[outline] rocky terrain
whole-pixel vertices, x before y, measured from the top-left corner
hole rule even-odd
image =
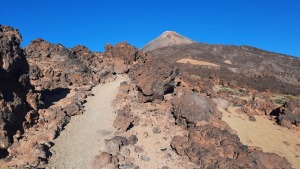
[[[7,26],[0,26],[1,81],[0,88],[1,95],[0,164],[1,168],[77,168],[159,168],[163,169],[178,168],[300,168],[300,103],[299,90],[300,79],[299,75],[300,59],[245,46],[209,45],[192,41],[174,32],[166,32],[140,50],[124,42],[114,45],[105,45],[105,52],[93,52],[82,45],[69,49],[60,44],[53,44],[41,39],[34,40],[23,50],[20,46],[22,38],[17,30]],[[88,152],[93,152],[93,157],[80,158]],[[282,134],[289,136],[283,139]],[[268,141],[275,139],[273,144]]]

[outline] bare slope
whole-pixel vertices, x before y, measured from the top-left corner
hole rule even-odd
[[[115,99],[118,89],[119,84],[125,79],[123,78],[119,78],[113,82],[98,86],[93,89],[94,96],[88,98],[85,107],[86,112],[82,115],[74,116],[71,121],[66,127],[59,137],[55,141],[55,145],[52,149],[53,156],[49,161],[49,167],[56,167],[61,169],[68,168],[87,168],[94,156],[97,155],[100,150],[104,150],[105,147],[104,140],[111,137],[111,134],[115,132],[112,122],[115,117],[114,110],[111,105],[112,101]]]
[[[217,70],[206,69],[205,67],[200,68],[196,66],[185,65],[181,64],[180,69],[188,71],[190,74],[194,74],[203,77],[209,77],[216,76],[225,83],[233,80],[237,81],[239,85],[262,91],[281,92],[279,93],[298,95],[300,94],[300,68],[300,59],[295,57],[270,52],[252,47],[246,46],[213,45],[201,43],[195,43],[191,44],[186,44],[160,48],[150,52],[158,59],[162,59],[170,63],[175,63],[181,59],[191,59],[204,61],[219,65],[221,69]]]
[[[177,45],[188,44],[194,43],[196,42],[192,40],[177,33],[172,31],[166,31],[157,38],[153,40],[143,47],[142,48],[141,50],[145,52],[154,50],[159,48],[171,46]]]

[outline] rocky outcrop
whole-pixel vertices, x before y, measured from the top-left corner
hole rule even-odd
[[[13,143],[13,136],[18,132],[23,132],[26,125],[31,123],[32,117],[28,117],[28,122],[26,122],[27,111],[31,111],[30,114],[36,114],[36,112],[39,107],[40,100],[38,94],[32,92],[32,87],[29,82],[29,74],[28,76],[29,69],[28,64],[25,57],[25,53],[20,45],[22,38],[18,30],[8,26],[4,26],[0,25],[0,93],[0,158],[6,157],[8,154],[7,148]]]
[[[101,77],[100,72],[101,67],[99,66],[102,61],[102,58],[96,56],[86,48],[81,46],[78,46],[72,49],[68,49],[63,46],[59,44],[54,45],[41,39],[36,39],[29,44],[25,49],[27,55],[27,59],[30,65],[30,79],[33,85],[39,89],[45,89],[66,88],[73,85],[77,86],[81,86],[89,84],[93,84],[98,83]]]
[[[292,167],[286,159],[279,156],[275,154],[271,153],[266,153],[256,150],[255,151],[251,151],[251,155],[253,156],[257,163],[258,168],[261,169],[279,168],[290,169],[292,169]]]
[[[272,110],[274,111],[270,114],[276,116],[277,123],[282,126],[292,129],[293,127],[298,128],[299,128],[300,124],[300,101],[291,101],[284,104],[284,105],[274,110]]]
[[[180,155],[189,158],[193,162],[197,164],[201,168],[292,168],[286,159],[274,154],[267,154],[260,151],[254,152],[251,154],[249,149],[241,143],[237,135],[230,134],[229,131],[221,129],[211,125],[205,125],[189,129],[189,134],[187,137],[183,136],[177,136],[173,137],[171,144],[172,148]],[[274,159],[282,162],[280,164]]]
[[[110,61],[110,62],[113,66],[113,71],[118,74],[127,73],[128,73],[129,69],[131,69],[133,63],[143,55],[137,51],[139,50],[137,48],[132,46],[125,42],[121,42],[123,43],[119,43],[115,46],[113,46],[109,44],[106,45],[105,48],[104,58]]]
[[[139,96],[140,102],[147,102],[155,100],[163,100],[165,94],[172,93],[174,90],[175,84],[174,80],[178,73],[178,69],[173,65],[167,64],[166,62],[155,60],[150,60],[143,63],[137,64],[133,67],[131,72],[129,74],[132,80],[136,85],[139,91]]]
[[[244,167],[249,168],[255,168],[256,165],[252,156],[247,152],[247,148],[239,142],[239,138],[235,135],[230,134],[227,130],[222,130],[210,125],[200,126],[201,127],[192,128],[189,132],[188,137],[175,136],[172,140],[171,145],[176,151],[179,154],[183,156],[187,156],[190,160],[200,166],[200,168],[240,168]]]

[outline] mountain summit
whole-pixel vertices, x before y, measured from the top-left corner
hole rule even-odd
[[[173,31],[165,31],[165,32],[160,35],[160,36],[153,40],[143,47],[140,49],[145,52],[153,50],[164,47],[177,45],[188,44],[194,43],[196,42],[192,40],[177,33]]]

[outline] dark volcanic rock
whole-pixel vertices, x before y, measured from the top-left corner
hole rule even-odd
[[[134,65],[134,67],[130,73],[130,76],[134,83],[136,84],[139,91],[139,98],[141,102],[146,102],[156,100],[163,100],[163,97],[165,94],[172,93],[174,90],[175,85],[174,80],[177,74],[178,74],[178,70],[175,66],[168,64],[165,62],[157,60],[151,60],[144,63],[141,63]]]
[[[185,125],[189,125],[189,123],[196,124],[197,122],[204,121],[208,122],[210,119],[211,114],[210,111],[210,106],[209,102],[205,97],[193,92],[192,92],[184,90],[178,92],[178,98],[173,99],[172,102],[174,108],[173,113],[176,119],[177,124]]]
[[[141,55],[136,47],[134,47],[125,42],[121,43],[119,43],[115,46],[109,45],[108,43],[105,47],[105,50],[104,57],[111,60],[112,63],[114,67],[114,72],[118,74],[125,73],[127,73],[131,67],[131,66],[135,60],[136,61]]]
[[[186,156],[193,162],[200,166],[200,168],[255,168],[256,164],[253,157],[248,153],[248,149],[240,143],[239,138],[235,135],[230,134],[227,130],[222,130],[213,126],[208,125],[192,128],[189,132],[189,137],[176,136],[172,139],[171,146],[175,149],[178,154],[182,156]]]
[[[79,45],[69,50],[73,53],[73,54],[79,58],[85,65],[94,71],[96,71],[101,68],[101,64],[103,61],[103,53],[95,53],[90,51],[87,47]]]
[[[291,168],[291,166],[286,159],[274,154],[266,153],[259,151],[255,151],[251,153],[249,149],[240,142],[239,138],[235,135],[231,134],[226,130],[221,130],[221,129],[211,125],[206,125],[193,128],[190,128],[188,137],[180,136],[176,136],[172,138],[171,146],[179,155],[188,157],[190,161],[196,164],[201,168],[270,168]]]
[[[101,58],[95,57],[87,48],[81,47],[76,47],[70,50],[59,44],[54,45],[41,39],[36,39],[29,44],[25,49],[27,55],[27,59],[30,65],[30,76],[33,84],[37,87],[44,89],[52,89],[60,87],[65,87],[69,85],[78,85],[80,86],[89,84],[93,84],[99,81],[98,76],[96,74],[98,70],[92,69],[100,65]]]
[[[277,123],[280,125],[284,126],[288,128],[292,128],[294,124],[294,126],[299,127],[300,125],[300,101],[291,101],[284,104],[284,105],[274,110],[271,114],[277,116]]]
[[[22,38],[18,31],[18,30],[12,28],[12,27],[0,25],[0,91],[0,155],[0,159],[7,155],[6,150],[13,141],[13,136],[18,130],[23,132],[23,128],[22,124],[25,120],[26,113],[30,110],[35,111],[39,106],[39,95],[28,91],[32,88],[29,82],[29,74],[28,76],[29,69],[28,64],[25,57],[25,52],[21,49],[20,45]]]
[[[273,168],[284,169],[292,169],[292,167],[286,159],[279,156],[275,154],[270,153],[266,153],[259,151],[255,151],[251,152],[252,157],[253,156],[257,163],[258,168],[261,169],[269,169]]]

